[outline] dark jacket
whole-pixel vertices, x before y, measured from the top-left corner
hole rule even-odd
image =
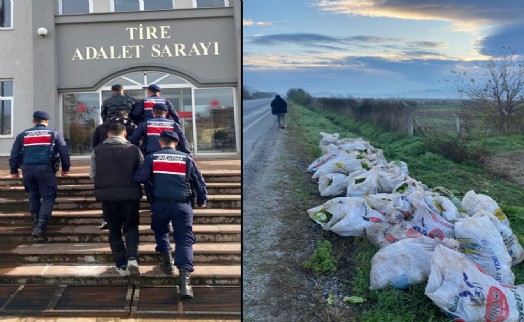
[[[198,205],[203,205],[208,198],[206,186],[205,182],[193,159],[189,156],[169,147],[165,147],[159,151],[147,156],[142,167],[136,172],[134,177],[137,182],[144,182],[144,186],[148,195],[153,196],[153,200],[156,198],[163,199],[167,196],[179,196],[187,191],[185,187],[180,184],[165,184],[171,180],[175,183],[177,179],[172,179],[178,175],[172,173],[180,172],[188,174],[187,178],[191,178],[194,187],[196,191]],[[169,158],[183,158],[184,162],[175,167],[171,167],[163,168],[162,164],[155,166],[153,161],[155,160],[156,162],[164,160],[169,163],[174,161]]]
[[[164,130],[171,130],[177,133],[180,141],[177,147],[180,151],[191,155],[189,148],[189,143],[180,125],[171,120],[161,117],[157,117],[141,123],[128,139],[131,143],[138,145],[142,138],[145,146],[142,150],[145,154],[150,154],[161,149],[159,142],[159,134]]]
[[[17,136],[13,145],[9,162],[11,174],[18,174],[18,168],[22,165],[50,165],[54,167],[59,157],[62,164],[62,171],[68,172],[70,168],[70,155],[65,141],[62,135],[56,130],[42,124],[38,124],[31,128],[26,130]],[[56,172],[59,169],[54,168]]]
[[[177,124],[181,124],[181,120],[175,109],[173,105],[170,101],[163,97],[154,95],[149,98],[137,101],[133,106],[132,113],[131,111],[130,117],[137,125],[144,121],[147,121],[153,118],[152,109],[155,104],[164,104],[168,107],[168,111],[167,116],[172,118]]]
[[[287,113],[287,104],[278,94],[272,102],[271,101],[272,113],[274,115],[276,114]]]
[[[143,162],[143,156],[138,148],[123,138],[117,137],[111,137],[98,146],[94,148],[91,158],[91,176],[94,183],[96,201],[112,201],[139,200],[142,196],[141,186],[133,180],[134,172],[138,170]]]
[[[93,134],[92,143],[93,148],[105,141],[108,137],[107,133],[110,123],[119,123],[123,124],[126,128],[126,133],[128,137],[133,133],[137,126],[130,119],[124,118],[117,116],[110,116],[104,123],[98,126],[95,130]]]
[[[104,101],[101,110],[101,116],[104,122],[106,121],[109,116],[118,111],[124,111],[128,113],[131,113],[132,108],[135,101],[132,97],[120,94],[115,94],[109,98]]]

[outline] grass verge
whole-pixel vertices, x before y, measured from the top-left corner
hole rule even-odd
[[[410,175],[430,187],[442,186],[452,191],[460,198],[469,190],[488,195],[495,199],[508,215],[513,231],[519,238],[520,242],[524,244],[524,208],[520,205],[524,197],[524,191],[509,181],[489,175],[480,165],[473,162],[458,164],[433,152],[423,139],[416,137],[402,137],[396,134],[384,131],[371,125],[359,123],[345,117],[322,111],[308,109],[291,103],[289,118],[297,130],[292,133],[300,138],[297,141],[304,145],[303,151],[310,151],[312,161],[320,155],[318,144],[321,138],[318,132],[339,133],[341,137],[360,137],[368,141],[377,148],[383,149],[387,161],[400,160],[408,164]],[[353,268],[349,282],[355,295],[365,298],[366,302],[357,309],[359,321],[450,321],[424,294],[425,284],[402,291],[390,288],[378,291],[369,291],[369,281],[372,257],[377,250],[364,238],[334,238],[339,244],[333,243],[334,251],[342,252],[347,257]],[[524,268],[522,264],[512,268],[516,278],[516,284],[524,283]],[[520,138],[510,138],[516,142],[520,142]]]

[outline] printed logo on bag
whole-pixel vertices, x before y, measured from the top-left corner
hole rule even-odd
[[[419,232],[412,228],[409,228],[406,232],[406,237],[411,238],[416,238],[424,236]]]
[[[524,305],[522,301],[522,299],[520,295],[516,290],[516,287],[512,286],[507,286],[514,295],[515,296],[516,304],[517,309],[519,314],[518,315],[518,321],[520,322],[524,321]]]
[[[488,292],[487,302],[485,314],[486,321],[494,321],[498,322],[500,321],[504,321],[508,318],[510,313],[507,299],[505,295],[501,290],[494,286],[491,286]]]
[[[503,221],[507,219],[507,218],[505,214],[502,210],[502,209],[498,208],[500,209],[495,210],[494,214],[496,218],[500,221]]]
[[[32,131],[27,131],[25,132],[24,141],[24,146],[46,145],[50,145],[51,143],[51,130],[34,130]]]
[[[441,229],[437,228],[436,228],[429,232],[427,236],[433,238],[437,238],[441,240],[443,240],[445,238],[444,233]]]
[[[454,297],[450,299],[446,305],[447,308],[449,312],[454,313],[459,313],[463,312],[463,303],[462,299],[458,296],[455,295]]]

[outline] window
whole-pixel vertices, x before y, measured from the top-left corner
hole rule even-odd
[[[173,0],[145,0],[143,1],[144,5],[144,10],[156,10],[169,9],[173,9]]]
[[[11,29],[12,27],[12,0],[0,0],[0,29]]]
[[[197,8],[217,7],[223,7],[228,6],[228,1],[226,0],[196,0],[197,4]]]
[[[13,120],[12,116],[13,106],[13,81],[3,80],[5,81],[0,81],[0,136],[12,136],[12,128]]]
[[[92,0],[59,0],[59,9],[60,14],[65,14],[63,15],[72,14],[86,14],[91,12],[90,8]]]
[[[218,88],[214,89],[195,89],[195,113],[197,132],[198,152],[232,152],[236,151],[236,142],[234,112],[234,100],[233,89],[229,88]]]
[[[94,130],[100,123],[100,97],[99,93],[69,93],[63,95],[64,135],[66,141],[72,154],[85,154],[92,152],[92,137]]]
[[[114,11],[117,12],[136,11],[140,11],[140,1],[138,0],[114,0]]]

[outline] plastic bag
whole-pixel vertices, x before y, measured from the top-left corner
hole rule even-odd
[[[492,214],[486,211],[480,211],[471,217],[479,217],[484,216],[490,219],[490,220],[499,232],[503,240],[507,250],[512,259],[512,267],[520,263],[524,260],[524,250],[519,241],[510,228],[504,225]]]
[[[425,294],[441,309],[450,317],[458,321],[521,321],[524,317],[524,288],[520,286],[511,286],[501,284],[491,277],[480,271],[475,263],[460,253],[439,244],[435,249],[431,262],[431,270],[425,290]]]
[[[514,284],[515,277],[511,269],[511,265],[512,261],[501,236],[488,217],[483,216],[461,219],[455,223],[455,235],[456,239],[460,244],[460,251],[476,263],[488,274],[501,283],[510,284]]]
[[[374,194],[378,193],[378,184],[377,169],[373,168],[372,170],[368,171],[363,170],[354,172],[349,175],[347,179],[348,183],[347,193],[345,194],[349,197],[354,196],[360,196],[365,195]]]
[[[386,247],[386,246],[394,243],[400,240],[408,238],[418,238],[424,236],[424,235],[417,231],[407,222],[403,221],[399,221],[398,223],[392,224],[385,222],[378,224],[373,225],[366,227],[366,235],[369,241],[374,245],[380,248]]]
[[[510,226],[509,221],[504,213],[497,203],[490,197],[482,194],[476,194],[473,190],[469,190],[463,198],[462,203],[462,207],[466,213],[472,215],[481,210],[485,210],[491,213],[501,221],[504,225],[508,227]]]
[[[321,176],[319,179],[319,183],[318,188],[321,196],[325,197],[329,197],[342,196],[346,194],[347,188],[348,183],[346,179],[348,175],[337,173],[332,173]]]
[[[414,199],[411,206],[415,209],[411,223],[414,229],[429,237],[441,239],[448,238],[455,238],[454,228],[454,224],[450,222],[427,207],[424,201]]]
[[[431,257],[436,246],[440,244],[440,240],[436,240],[423,236],[418,238],[408,238],[389,245],[381,249],[373,256],[372,260],[370,276],[370,289],[375,290],[385,288],[389,286],[399,289],[404,289],[411,285],[414,285],[425,281],[429,276],[431,269]]]
[[[410,203],[406,197],[400,194],[396,194],[378,193],[379,194],[374,194],[363,196],[371,208],[377,210],[388,218],[390,222],[394,223],[398,220],[405,219],[411,216],[413,209]]]
[[[317,169],[317,171],[313,174],[312,178],[317,179],[324,175],[331,173],[342,173],[347,175],[353,172],[362,170],[362,163],[360,160],[356,159],[346,152],[343,152],[334,158],[330,160]]]
[[[368,206],[363,198],[355,197],[341,197],[332,199],[321,205],[307,210],[309,217],[323,227],[323,229],[332,231],[337,234],[343,236],[363,236],[365,231],[365,227],[377,223],[383,222],[384,218],[382,215]]]
[[[320,134],[322,137],[322,138],[319,143],[319,147],[321,151],[325,152],[327,150],[327,146],[330,144],[336,144],[337,141],[339,137],[339,134],[337,133],[331,134],[323,132],[320,132]]]

